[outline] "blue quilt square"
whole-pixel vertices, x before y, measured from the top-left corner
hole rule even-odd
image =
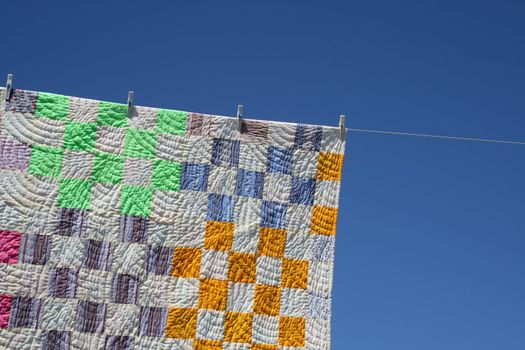
[[[335,242],[335,236],[331,236],[319,235],[314,235],[314,238],[312,252],[312,260],[317,261],[328,262],[334,260]]]
[[[310,318],[329,320],[331,316],[331,306],[332,302],[331,297],[326,297],[322,295],[317,295],[310,291],[308,299],[308,314]]]
[[[280,229],[286,229],[286,215],[287,207],[285,204],[276,202],[268,201],[263,201],[261,211],[261,226],[264,227]]]
[[[286,174],[291,174],[293,157],[293,150],[281,147],[270,146],[268,153],[268,172],[280,172]]]
[[[205,192],[207,189],[208,178],[209,172],[209,166],[206,164],[201,164],[183,163],[182,173],[181,180],[181,190],[188,190],[201,191]]]
[[[264,183],[264,173],[261,172],[249,171],[242,169],[238,170],[236,183],[235,194],[239,196],[243,196],[257,198],[261,199],[262,198]]]
[[[234,202],[232,196],[223,195],[215,194],[209,194],[208,199],[207,221],[233,222],[234,218]]]
[[[310,150],[319,151],[321,143],[322,137],[322,128],[317,126],[310,126],[306,125],[298,124],[296,129],[295,142],[295,147],[298,148],[306,149]]]
[[[237,166],[239,162],[240,142],[239,140],[213,139],[213,143],[212,154],[211,162],[216,165],[231,166]]]
[[[290,197],[290,202],[295,204],[313,205],[315,189],[316,182],[315,179],[294,177],[293,176]]]

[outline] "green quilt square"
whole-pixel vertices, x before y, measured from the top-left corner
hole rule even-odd
[[[96,123],[87,123],[71,122],[66,125],[64,137],[64,147],[71,150],[87,151],[91,151],[94,149],[96,140]]]
[[[174,110],[159,110],[157,116],[157,131],[161,133],[167,133],[174,134],[183,135],[185,134],[187,118],[187,112],[180,111]]]
[[[127,126],[128,113],[128,109],[127,105],[101,101],[99,106],[99,110],[97,120],[97,125],[104,125],[118,127],[123,127]]]
[[[56,120],[63,120],[67,118],[69,106],[69,98],[66,96],[49,93],[38,92],[36,111],[36,115]]]
[[[122,190],[121,205],[121,211],[123,214],[137,216],[146,216],[146,217],[150,215],[151,205],[153,194],[152,190],[149,188],[137,186],[123,186]]]
[[[152,178],[152,184],[154,188],[163,190],[176,191],[180,191],[180,185],[181,173],[182,167],[180,163],[176,163],[164,160],[156,160],[154,166]]]
[[[124,152],[126,156],[132,157],[141,158],[151,159],[155,157],[156,151],[156,134],[152,132],[145,131],[137,129],[128,129],[126,133],[125,146]]]
[[[29,173],[35,175],[44,176],[57,177],[61,174],[61,170],[63,161],[63,156],[64,152],[63,149],[43,146],[33,145],[31,151],[29,166]]]
[[[125,160],[122,156],[115,155],[107,153],[97,153],[95,156],[93,168],[92,173],[92,180],[96,182],[105,183],[117,184],[121,182],[122,176]]]
[[[58,198],[58,206],[61,208],[66,208],[89,209],[90,205],[91,192],[92,186],[92,182],[87,180],[79,179],[62,179],[60,182]]]

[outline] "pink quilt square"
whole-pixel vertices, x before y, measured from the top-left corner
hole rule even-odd
[[[20,244],[22,234],[18,232],[12,231],[0,231],[0,263],[15,264],[17,263]]]
[[[6,328],[8,327],[10,312],[12,301],[12,296],[6,295],[0,295],[0,328]]]

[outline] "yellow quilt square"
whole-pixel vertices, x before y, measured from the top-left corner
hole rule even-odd
[[[326,235],[336,235],[336,225],[337,221],[338,209],[334,208],[318,206],[314,206],[312,210],[312,214],[311,231],[314,233]]]
[[[245,283],[255,283],[256,279],[256,256],[253,254],[244,253],[240,253],[234,252],[229,257],[229,266],[228,277],[230,281],[240,282]]]
[[[280,301],[281,291],[279,287],[264,285],[259,285],[259,284],[255,286],[254,307],[254,313],[261,314],[273,316],[278,316],[280,311]]]
[[[303,347],[305,344],[305,319],[301,317],[281,317],[279,324],[279,344],[282,346],[299,347]]]
[[[200,309],[225,310],[227,305],[228,281],[219,280],[211,279],[204,279],[200,281],[199,300],[198,305]]]
[[[197,309],[189,308],[169,308],[168,313],[167,323],[166,330],[166,337],[171,338],[192,339],[196,336],[197,318],[198,313]]]
[[[286,230],[269,228],[261,228],[258,249],[258,254],[264,256],[279,257],[283,257],[286,241]]]
[[[299,260],[283,259],[282,266],[282,287],[289,288],[298,288],[305,289],[307,288],[308,274],[308,261],[304,260]]]
[[[253,314],[247,313],[230,312],[226,314],[225,328],[224,339],[226,342],[251,343],[252,339],[252,330]]]
[[[233,240],[234,232],[234,224],[229,222],[224,222],[208,221],[206,227],[206,233],[205,238],[204,245],[206,249],[227,251],[231,250]]]
[[[173,254],[173,261],[172,276],[176,277],[193,278],[199,278],[200,272],[201,250],[194,248],[175,248]]]
[[[317,174],[317,180],[335,180],[340,181],[341,177],[343,162],[343,154],[327,153],[321,152],[319,155]]]
[[[253,350],[278,350],[278,345],[262,344],[253,344],[251,348]]]
[[[194,350],[222,350],[222,342],[218,340],[207,340],[199,339],[194,341]]]

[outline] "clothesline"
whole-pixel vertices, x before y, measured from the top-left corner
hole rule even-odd
[[[422,137],[433,138],[454,140],[469,141],[477,142],[496,143],[504,144],[525,145],[524,141],[499,140],[493,139],[476,138],[464,137],[437,135],[430,134],[412,133],[405,132],[389,131],[369,129],[347,128],[346,131],[367,133],[384,134],[403,136],[409,136]]]

